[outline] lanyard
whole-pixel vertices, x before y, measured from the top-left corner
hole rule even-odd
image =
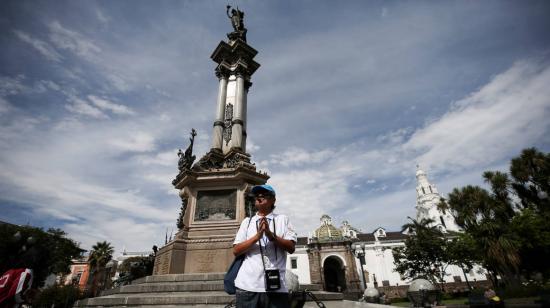
[[[265,269],[264,254],[263,252],[262,245],[261,241],[264,240],[264,244],[266,249],[266,255],[267,253],[267,247],[268,241],[266,241],[263,237],[259,239],[259,243],[262,260],[262,263],[264,267],[264,271]],[[277,260],[278,259],[277,248],[275,244],[273,244],[273,246],[275,254],[275,260]],[[276,236],[276,227],[275,220],[273,217],[273,227],[274,225],[273,232],[274,236]],[[259,225],[257,219],[256,224],[257,230],[259,226]],[[270,224],[269,223],[272,220],[270,219],[269,218],[268,223],[268,229]]]

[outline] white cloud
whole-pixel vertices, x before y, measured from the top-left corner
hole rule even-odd
[[[3,96],[16,95],[22,92],[28,91],[28,87],[23,84],[23,80],[25,79],[25,75],[18,75],[15,77],[10,77],[4,76],[0,77],[0,96]]]
[[[18,30],[14,30],[14,32],[19,39],[26,43],[30,44],[34,48],[40,52],[43,56],[52,61],[59,62],[62,60],[62,56],[55,50],[55,48],[48,43],[38,39],[34,38],[28,34],[22,31]]]
[[[64,230],[72,237],[78,238],[82,243],[81,247],[85,247],[89,249],[99,241],[108,241],[115,249],[120,254],[125,247],[127,251],[150,251],[153,245],[161,246],[164,242],[164,237],[166,229],[164,225],[152,222],[146,223],[125,217],[118,217],[114,218],[109,214],[106,213],[101,215],[95,215],[86,220],[85,223],[69,223],[64,226]]]
[[[5,99],[2,97],[0,97],[0,115],[8,112],[12,108],[10,103]]]
[[[79,98],[75,97],[71,97],[69,100],[70,104],[65,105],[65,108],[71,112],[78,114],[87,116],[98,119],[105,119],[109,117],[100,110],[100,109],[93,106],[89,104],[85,101]]]
[[[59,91],[62,90],[61,86],[54,82],[50,80],[40,80],[35,84],[35,88],[39,88],[35,91],[38,92],[44,92],[48,89],[55,91]]]
[[[102,24],[107,25],[109,23],[110,19],[101,9],[97,8],[95,10],[97,18]]]
[[[97,46],[94,42],[78,32],[68,29],[62,26],[59,21],[54,21],[47,24],[50,31],[50,39],[56,47],[70,51],[79,56],[83,57],[84,59],[91,60],[96,59],[97,55],[101,52],[101,48]]]
[[[137,162],[144,165],[154,165],[174,167],[177,166],[178,157],[177,155],[178,149],[172,149],[172,150],[156,153],[151,153],[151,155],[141,155],[136,157]]]
[[[89,95],[88,98],[93,104],[103,110],[108,110],[116,114],[125,115],[134,115],[135,113],[133,110],[128,107],[124,105],[114,103],[103,98],[98,97],[93,95]]]
[[[141,132],[125,132],[123,137],[117,137],[119,138],[109,140],[109,144],[115,147],[120,151],[127,152],[145,152],[154,151],[155,147],[154,137],[150,134],[146,132]]]
[[[525,53],[504,48],[506,57],[493,46],[528,46],[507,37],[503,40],[485,30],[488,26],[503,29],[493,22],[515,10],[486,10],[483,19],[453,25],[455,16],[471,16],[472,6],[462,6],[449,15],[447,5],[391,5],[370,10],[369,18],[359,10],[330,10],[331,16],[347,16],[332,25],[316,23],[329,17],[325,9],[311,13],[309,7],[297,6],[292,18],[306,12],[299,32],[289,22],[273,31],[261,25],[275,24],[282,18],[273,14],[270,6],[252,6],[247,22],[252,30],[249,43],[260,51],[257,59],[262,65],[251,81],[255,82],[248,99],[248,148],[260,169],[269,170],[278,193],[278,211],[290,215],[301,236],[318,227],[320,214],[329,213],[336,224],[344,218],[366,231],[380,225],[395,230],[414,212],[414,164],[435,162],[427,167],[436,184],[452,187],[480,179],[463,174],[476,174],[517,154],[522,147],[540,144],[548,140],[547,110],[540,106],[548,101],[526,102],[522,111],[502,99],[507,96],[522,97],[529,92],[538,99],[547,92],[532,85],[547,66],[536,62],[514,74],[500,74],[484,87],[480,80]],[[41,219],[53,217],[64,220],[58,225],[89,246],[98,240],[111,240],[119,250],[123,244],[149,248],[157,236],[164,237],[165,226],[174,226],[180,202],[170,182],[177,172],[176,148],[188,146],[188,131],[193,126],[200,132],[195,145],[196,157],[209,150],[217,86],[208,56],[223,35],[218,28],[199,22],[198,8],[185,6],[185,10],[148,10],[152,15],[119,19],[107,16],[109,4],[83,3],[77,24],[63,17],[47,25],[47,43],[34,32],[13,32],[14,45],[29,44],[44,56],[32,60],[39,65],[20,70],[27,75],[0,80],[0,95],[13,106],[8,117],[3,113],[0,128],[0,192],[5,198],[33,206]],[[223,11],[208,4],[199,10],[224,19]],[[60,93],[68,98],[67,112],[58,114]],[[32,14],[22,22],[48,19],[43,11],[39,18]],[[486,132],[499,129],[516,131],[510,135]],[[483,37],[482,51],[470,48]],[[7,43],[4,55],[17,56]],[[487,138],[499,139],[502,144],[487,143]],[[446,112],[446,105],[463,96]],[[481,125],[483,113],[491,124]],[[269,136],[268,140],[256,142],[257,136]],[[26,63],[25,52],[16,60]],[[510,118],[508,108],[519,115]],[[41,113],[33,118],[24,112]],[[50,116],[54,121],[43,120],[42,115]],[[91,117],[110,121],[88,121]],[[419,124],[431,116],[431,123]]]
[[[254,153],[261,149],[262,148],[258,145],[252,140],[248,138],[246,141],[246,151],[249,153]]]
[[[270,163],[272,164],[286,166],[284,167],[293,166],[298,166],[308,164],[316,164],[326,160],[330,157],[334,156],[335,153],[332,150],[326,149],[319,151],[308,151],[304,149],[294,147],[289,149],[282,153],[278,154],[274,154],[270,155]]]
[[[444,186],[449,187],[481,183],[481,173],[495,164],[503,164],[525,147],[532,146],[534,140],[547,139],[550,121],[550,66],[534,60],[518,62],[475,92],[452,105],[449,111],[419,129],[405,128],[394,130],[377,138],[379,144],[375,149],[367,150],[366,145],[360,141],[336,148],[325,148],[320,151],[292,148],[281,153],[270,155],[270,160],[259,165],[268,164],[273,170],[271,182],[276,188],[281,212],[291,214],[300,224],[297,228],[303,234],[314,229],[320,215],[324,213],[349,219],[362,227],[367,225],[367,229],[374,229],[381,221],[395,229],[404,223],[407,215],[414,215],[414,169],[417,162],[434,174],[448,174]],[[363,188],[361,183],[373,184],[377,183],[376,187]],[[403,185],[387,185],[388,179],[393,183],[400,181]],[[374,212],[376,218],[370,217]]]
[[[541,138],[548,140],[548,130],[550,126],[550,78],[550,64],[535,60],[518,61],[505,72],[496,76],[489,83],[467,97],[453,104],[452,109],[435,121],[416,131],[408,141],[403,145],[403,149],[417,152],[418,160],[422,165],[431,166],[437,170],[463,168],[481,165],[500,160],[524,147],[528,147]]]

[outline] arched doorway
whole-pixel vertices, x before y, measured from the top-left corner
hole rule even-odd
[[[343,263],[341,259],[335,256],[329,256],[324,262],[323,268],[325,285],[325,290],[331,292],[342,292],[346,290],[345,269]]]

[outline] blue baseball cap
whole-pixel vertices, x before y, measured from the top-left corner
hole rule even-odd
[[[274,189],[271,185],[265,184],[263,185],[258,185],[253,187],[251,191],[254,194],[256,194],[260,192],[267,192],[275,197],[276,193]]]

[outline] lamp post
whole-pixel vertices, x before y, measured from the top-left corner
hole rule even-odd
[[[365,243],[357,244],[358,243],[354,244],[354,253],[355,255],[358,259],[360,263],[361,268],[360,269],[362,276],[363,285],[363,289],[366,289],[366,281],[363,267],[365,264]]]

